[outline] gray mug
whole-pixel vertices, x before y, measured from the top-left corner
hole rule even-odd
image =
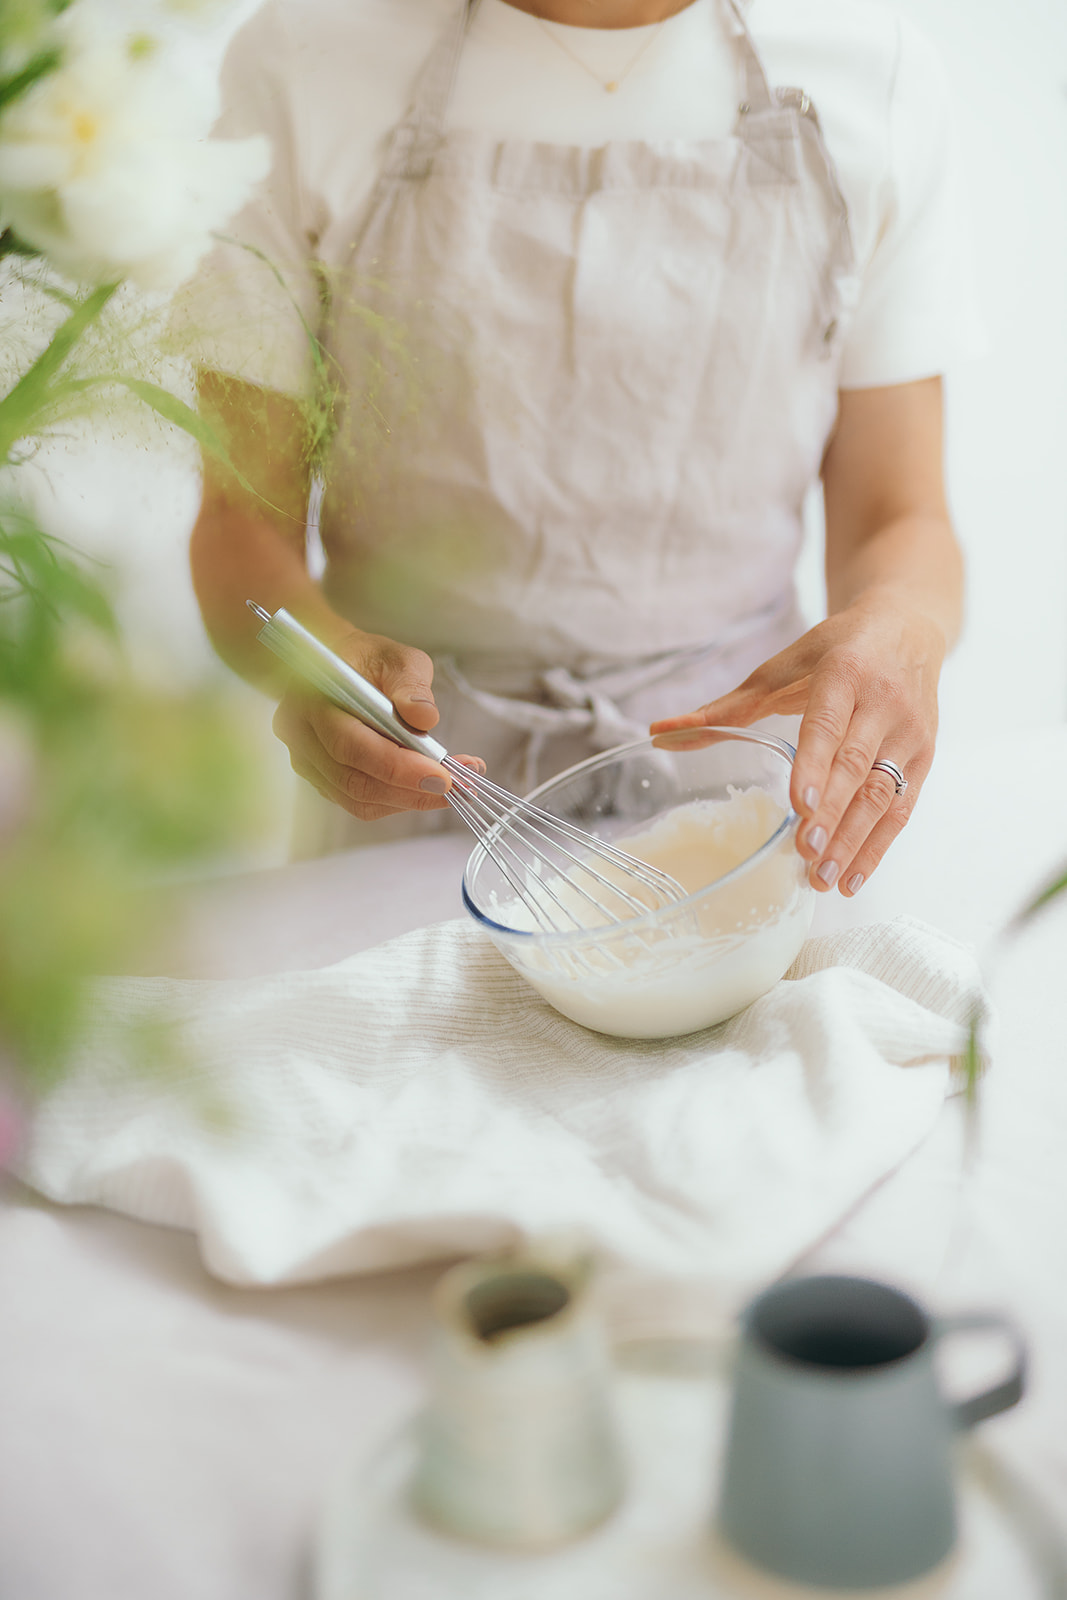
[[[727,1543],[762,1569],[795,1582],[841,1589],[874,1588],[907,1582],[927,1572],[951,1553],[957,1532],[952,1463],[953,1435],[1017,1403],[1023,1392],[1026,1359],[1022,1340],[1006,1319],[996,1314],[972,1313],[933,1319],[909,1296],[885,1284],[849,1276],[815,1276],[784,1281],[759,1296],[744,1314],[718,1513],[719,1528]],[[951,1403],[939,1393],[934,1364],[936,1345],[945,1335],[964,1330],[998,1330],[1014,1347],[1014,1368],[1005,1380],[969,1399]]]

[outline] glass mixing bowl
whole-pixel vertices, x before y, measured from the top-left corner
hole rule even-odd
[[[700,729],[698,749],[691,729],[620,747],[571,768],[537,788],[527,799],[559,818],[625,849],[629,838],[655,827],[677,827],[663,819],[683,806],[682,817],[709,818],[729,801],[746,809],[744,858],[676,904],[596,927],[557,932],[539,931],[491,854],[491,844],[476,844],[465,869],[462,894],[467,909],[513,967],[560,1013],[594,1031],[631,1038],[663,1038],[689,1033],[723,1021],[769,990],[792,964],[809,930],[816,897],[794,843],[798,820],[788,799],[794,748],[773,735],[750,729]]]

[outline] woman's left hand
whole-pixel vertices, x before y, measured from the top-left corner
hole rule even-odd
[[[822,462],[826,528],[826,574],[830,616],[750,675],[737,689],[691,714],[652,724],[652,735],[689,727],[748,725],[771,714],[803,714],[791,784],[792,805],[802,819],[797,841],[814,888],[856,894],[908,820],[932,763],[937,722],[937,684],[946,649],[958,630],[962,600],[962,561],[946,507],[942,469],[942,384],[936,377],[882,387],[840,391],[837,421]],[[891,774],[871,769],[876,759],[892,763],[903,772],[908,788],[899,796]]]
[[[909,610],[894,595],[869,594],[825,620],[757,669],[736,689],[692,713],[652,723],[651,734],[713,726],[745,726],[773,714],[803,714],[791,784],[791,803],[802,819],[797,848],[811,864],[810,882],[823,892],[838,884],[845,895],[855,895],[909,819],[932,762],[937,724],[937,683],[946,645],[944,633],[927,615]],[[891,774],[871,768],[876,759],[889,760],[904,772],[908,789],[899,797]]]

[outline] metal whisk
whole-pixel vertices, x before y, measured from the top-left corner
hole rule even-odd
[[[503,877],[543,932],[556,932],[590,928],[678,903],[687,893],[673,877],[476,774],[452,757],[437,740],[406,725],[386,696],[282,609],[272,614],[250,600],[246,604],[264,624],[257,638],[308,684],[339,707],[394,742],[425,755],[447,769],[453,781],[447,800],[475,835]]]

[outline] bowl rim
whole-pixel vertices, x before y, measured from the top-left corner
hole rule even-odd
[[[604,928],[625,927],[628,931],[642,929],[667,913],[674,914],[740,875],[774,849],[785,835],[799,823],[799,814],[791,806],[775,832],[756,850],[728,872],[679,901],[650,911],[643,915],[589,929],[545,930],[512,928],[491,918],[474,903],[468,888],[468,879],[477,858],[482,861],[489,856],[484,843],[479,839],[468,857],[461,882],[461,895],[466,910],[481,926],[513,938],[535,938],[556,946],[582,942],[593,936],[604,937]],[[576,774],[592,770],[641,749],[655,748],[664,735],[644,737],[586,758],[546,780],[522,798],[532,801]],[[720,736],[708,740],[709,744],[735,739],[764,746],[782,756],[791,768],[797,751],[792,744],[776,735],[759,729],[710,726],[694,732]],[[677,730],[680,734],[691,730]]]

